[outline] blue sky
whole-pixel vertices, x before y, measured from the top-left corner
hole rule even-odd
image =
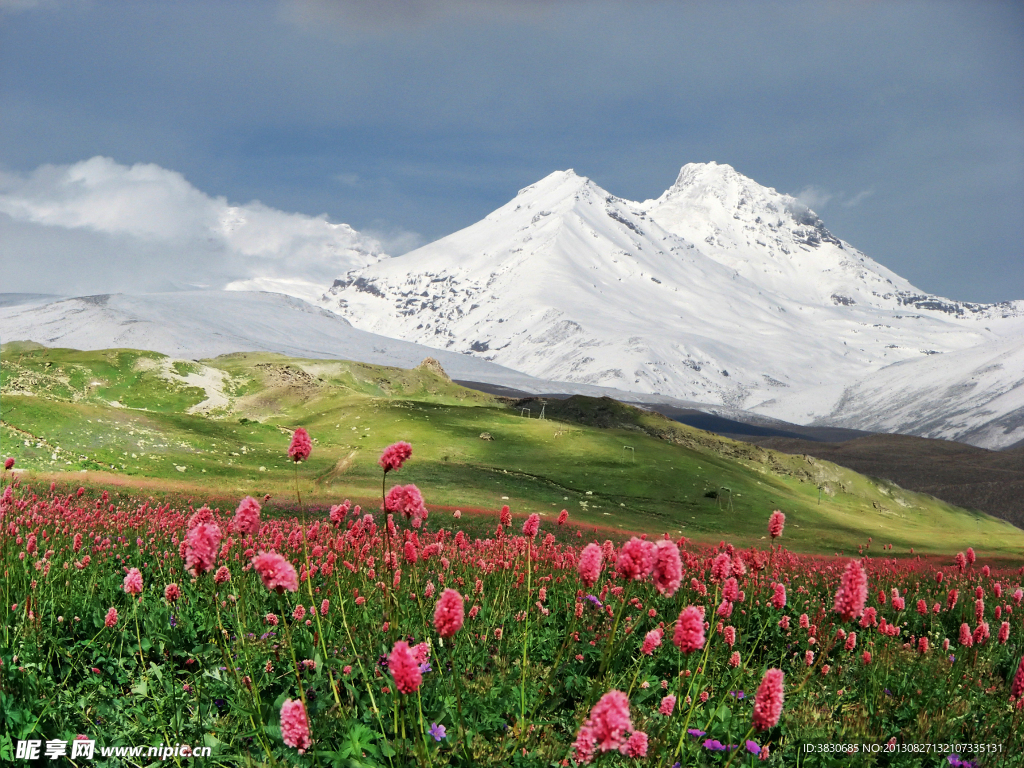
[[[1024,299],[1024,4],[1017,2],[613,2],[394,0],[375,2],[105,2],[101,0],[0,0],[0,194],[17,197],[42,165],[72,166],[100,155],[123,167],[146,162],[177,173],[206,196],[344,222],[377,235],[393,254],[469,225],[514,196],[518,190],[557,169],[574,168],[617,196],[641,200],[661,194],[685,162],[721,161],[767,186],[805,197],[833,232],[926,291],[975,302]],[[99,276],[151,269],[156,246],[123,245],[121,258],[109,254],[112,241],[63,240],[69,225],[11,224],[0,212],[0,253],[13,290],[46,290],[38,271],[12,266],[36,258],[41,266],[61,247]]]

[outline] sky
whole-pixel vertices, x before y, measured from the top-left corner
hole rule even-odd
[[[116,2],[101,0],[0,0],[0,290],[72,294],[222,285],[267,277],[323,282],[384,252],[394,256],[468,226],[554,170],[573,168],[617,196],[639,201],[661,195],[685,163],[715,161],[810,204],[832,232],[928,292],[962,300],[992,302],[1024,298],[1024,5],[1018,2],[726,1],[463,0]]]

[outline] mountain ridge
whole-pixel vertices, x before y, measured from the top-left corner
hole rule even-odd
[[[674,185],[657,199],[637,203],[619,198],[571,170],[549,174],[473,225],[404,255],[345,273],[319,302],[365,330],[438,348],[470,354],[549,380],[584,383],[733,407],[770,413],[779,401],[813,391],[813,409],[782,417],[801,424],[829,418],[851,385],[890,365],[979,348],[1024,329],[1024,302],[973,304],[929,295],[830,233],[817,214],[794,198],[757,184],[725,164],[684,165]],[[1012,442],[1017,426],[998,441]]]

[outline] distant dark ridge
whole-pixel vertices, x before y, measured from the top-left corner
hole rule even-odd
[[[520,390],[500,385],[480,382],[461,380],[454,380],[455,383],[466,388],[471,389],[500,397],[504,397],[516,399],[536,398],[539,399],[567,399],[573,395],[565,393],[550,393],[540,394],[530,393]]]
[[[834,463],[872,477],[889,480],[906,489],[928,494],[954,505],[986,512],[1024,529],[1024,446],[1019,444],[1000,451],[993,451],[957,442],[891,434],[873,434],[841,443],[830,443],[780,437],[748,438],[749,442],[786,453],[807,455]]]
[[[780,421],[766,424],[756,424],[739,421],[695,410],[683,410],[653,405],[648,407],[661,413],[678,422],[700,429],[745,442],[752,442],[757,438],[765,438],[774,437],[838,443],[866,436],[872,434],[864,431],[833,427],[809,427]]]

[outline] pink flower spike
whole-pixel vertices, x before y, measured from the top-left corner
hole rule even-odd
[[[678,548],[674,542],[666,540],[659,540],[655,545],[654,555],[653,580],[658,593],[671,598],[680,587],[683,573],[681,560]]]
[[[781,669],[767,669],[755,696],[753,719],[753,725],[756,730],[763,731],[775,726],[780,719],[783,707],[783,689],[784,675]]]
[[[647,756],[648,742],[648,737],[646,733],[642,731],[636,730],[630,736],[626,744],[620,747],[620,752],[632,758],[641,758]]]
[[[109,628],[113,628],[117,624],[118,618],[118,613],[115,607],[110,607],[106,615],[105,620],[105,627]]]
[[[769,519],[769,533],[772,539],[778,538],[782,535],[785,522],[785,514],[778,510],[774,510]]]
[[[296,463],[307,460],[311,453],[312,447],[312,443],[308,433],[304,428],[300,427],[294,431],[288,451],[289,457]]]
[[[189,532],[186,539],[185,560],[186,569],[195,577],[212,570],[222,535],[217,525],[210,522],[196,524]]]
[[[629,711],[629,701],[625,693],[617,690],[612,690],[603,695],[591,710],[590,715],[585,724],[590,730],[598,747],[603,752],[618,749],[626,743],[627,736],[633,729]]]
[[[835,597],[834,610],[840,614],[841,620],[848,621],[859,616],[863,613],[867,597],[867,576],[859,564],[851,559],[841,579],[840,587]]]
[[[396,686],[401,693],[409,694],[417,691],[422,682],[422,673],[413,653],[407,643],[403,641],[397,641],[389,657],[389,669],[395,680]]]
[[[444,638],[449,638],[453,636],[462,628],[464,620],[464,601],[459,592],[453,589],[445,589],[436,605],[434,616],[434,624],[440,636]]]
[[[242,500],[236,510],[235,516],[232,522],[232,526],[235,531],[241,533],[248,533],[254,535],[259,532],[261,507],[258,502],[250,496],[246,496]]]
[[[538,514],[535,513],[530,515],[524,523],[523,528],[523,535],[531,539],[535,537],[539,530],[540,519]]]
[[[286,745],[297,749],[299,754],[303,754],[312,744],[310,736],[309,725],[306,712],[301,700],[286,699],[281,708],[280,715],[281,728],[283,741]]]
[[[1011,697],[1017,698],[1019,699],[1024,693],[1024,657],[1022,657],[1012,683],[1010,693]]]
[[[659,709],[660,714],[667,717],[671,716],[674,710],[676,702],[676,697],[673,695],[667,695],[662,700]]]
[[[275,552],[261,552],[252,561],[253,566],[268,590],[277,590],[280,595],[285,590],[296,593],[299,585],[296,570],[287,559]]]
[[[600,576],[603,565],[603,553],[601,547],[594,543],[589,543],[583,550],[580,556],[577,568],[581,580],[586,587],[592,587],[597,581]]]
[[[704,617],[701,609],[695,606],[688,606],[682,610],[676,622],[673,641],[682,653],[690,653],[702,649],[705,643],[704,626]]]
[[[141,593],[143,589],[143,582],[141,574],[138,568],[131,568],[128,572],[124,579],[123,586],[123,590],[128,594],[136,595]]]
[[[412,447],[408,442],[400,441],[388,447],[381,456],[377,463],[383,468],[385,474],[390,471],[400,469],[405,461],[412,455]]]
[[[385,499],[385,507],[387,512],[401,512],[406,519],[421,520],[427,518],[428,512],[425,506],[422,495],[414,483],[406,486],[396,485],[388,493]]]

